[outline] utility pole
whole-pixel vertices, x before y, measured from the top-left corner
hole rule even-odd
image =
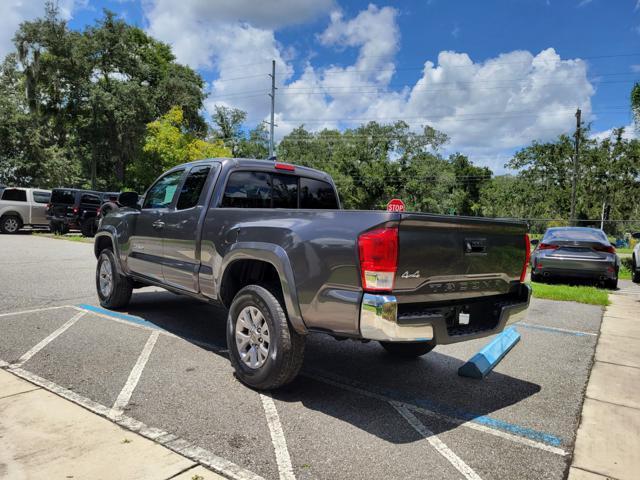
[[[275,89],[276,91],[275,82],[275,67],[276,63],[275,60],[272,60],[272,73],[270,74],[271,80],[271,92],[269,95],[271,98],[271,113],[270,130],[269,153],[269,157],[271,160],[274,156],[274,131],[275,97]]]
[[[581,132],[581,110],[578,108],[575,115],[576,117],[575,148],[575,151],[573,165],[572,193],[571,198],[571,205],[570,220],[571,224],[576,225],[577,223],[575,219],[576,190],[579,160],[579,148]]]
[[[604,200],[602,206],[601,221],[601,225],[600,229],[603,230],[605,215],[606,200],[605,202]]]

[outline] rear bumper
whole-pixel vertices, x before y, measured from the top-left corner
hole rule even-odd
[[[554,259],[546,257],[538,260],[535,265],[533,270],[536,274],[544,276],[559,276],[600,279],[604,278],[613,279],[617,277],[618,266],[616,260],[595,260],[583,259],[579,260],[559,259]]]
[[[530,302],[531,289],[527,284],[521,284],[518,291],[508,297],[502,296],[473,303],[468,324],[458,324],[458,313],[467,307],[463,304],[426,308],[421,312],[406,314],[399,314],[397,299],[392,295],[380,295],[365,293],[362,300],[360,311],[360,333],[363,339],[400,342],[415,341],[432,341],[438,344],[449,344],[488,336],[500,332],[508,325],[523,319]]]

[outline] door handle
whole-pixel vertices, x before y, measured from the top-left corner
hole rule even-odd
[[[163,221],[158,220],[154,222],[153,221],[152,227],[156,229],[160,229],[164,228],[165,224]]]

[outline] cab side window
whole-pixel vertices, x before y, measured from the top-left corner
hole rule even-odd
[[[212,166],[206,165],[204,166],[198,166],[191,169],[182,187],[176,208],[177,210],[181,210],[191,208],[197,205],[201,195],[209,173]]]
[[[49,203],[51,198],[51,194],[50,192],[38,191],[33,191],[33,194],[34,202],[38,203],[42,203],[44,204]]]
[[[143,209],[162,208],[166,208],[170,206],[173,200],[176,191],[180,183],[184,170],[178,170],[169,173],[158,180],[148,191],[144,199]]]

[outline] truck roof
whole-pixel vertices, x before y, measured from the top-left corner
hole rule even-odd
[[[210,158],[187,163],[174,167],[174,169],[194,166],[200,164],[205,164],[213,161],[221,163],[223,167],[234,168],[246,168],[269,171],[278,170],[286,172],[286,169],[279,170],[277,164],[291,165],[296,169],[289,172],[292,173],[312,178],[327,180],[332,181],[331,177],[328,173],[315,169],[307,167],[284,163],[277,160],[254,159],[246,158]]]

